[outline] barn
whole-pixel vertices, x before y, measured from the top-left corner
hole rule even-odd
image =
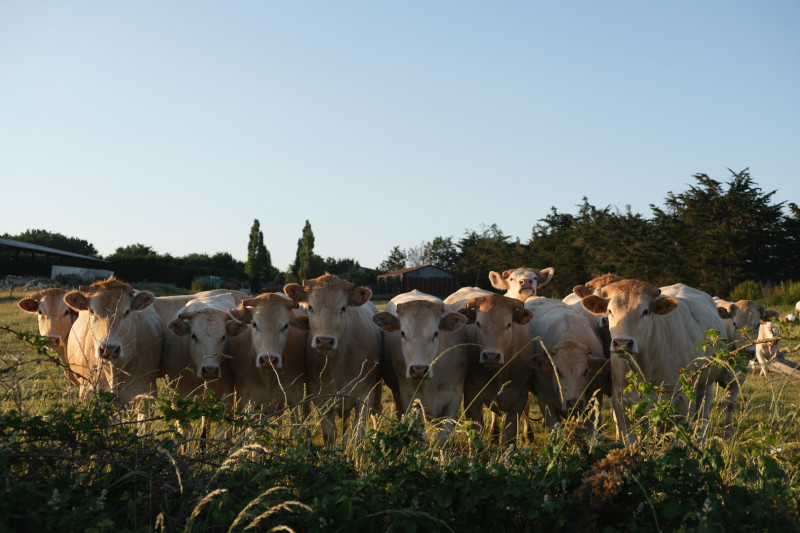
[[[442,299],[456,291],[456,282],[454,274],[430,265],[421,265],[388,272],[377,276],[378,293],[391,296],[410,291],[415,289],[438,297]]]
[[[70,274],[85,278],[89,281],[113,275],[110,262],[102,259],[5,238],[0,238],[0,275],[8,274],[22,276],[52,278],[58,275]]]

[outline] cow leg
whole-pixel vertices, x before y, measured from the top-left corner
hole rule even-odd
[[[624,444],[629,445],[633,445],[636,440],[629,428],[630,422],[626,413],[626,404],[624,396],[624,390],[627,385],[627,374],[629,367],[626,360],[613,353],[611,357],[612,381],[612,404],[615,422],[616,422],[616,432],[618,440]]]
[[[740,390],[741,385],[740,378],[743,379],[744,375],[739,372],[728,372],[728,376],[730,380],[725,387],[726,393],[721,403],[723,407],[725,415],[724,435],[729,438],[731,437],[733,428],[732,423],[733,415]]]

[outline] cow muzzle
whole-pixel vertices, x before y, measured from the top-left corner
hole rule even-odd
[[[480,363],[487,366],[499,366],[503,365],[504,361],[503,353],[499,351],[493,350],[485,350],[481,352],[479,360]]]
[[[415,364],[409,366],[407,376],[412,379],[419,380],[429,375],[430,366],[423,364]]]
[[[202,379],[207,380],[219,379],[221,376],[221,370],[219,365],[215,363],[204,363],[198,370],[198,377]]]
[[[115,343],[110,344],[103,344],[99,345],[97,351],[98,355],[101,359],[110,360],[116,360],[122,356],[122,349],[120,345]]]
[[[568,413],[571,412],[574,414],[581,412],[586,408],[586,401],[582,398],[578,398],[576,399],[572,399],[566,400],[565,405],[566,410]]]
[[[256,366],[259,368],[273,368],[278,369],[282,368],[282,356],[268,353],[264,353],[258,355],[256,362]]]
[[[57,348],[60,347],[61,343],[62,340],[60,336],[50,336],[46,337],[53,343],[53,346]]]
[[[632,354],[639,353],[636,344],[635,339],[628,337],[620,336],[612,339],[611,346],[611,351],[618,353],[624,352]]]
[[[316,335],[311,346],[319,350],[325,351],[334,350],[337,348],[337,341],[336,337],[324,335]]]

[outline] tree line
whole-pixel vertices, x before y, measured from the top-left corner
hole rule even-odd
[[[160,254],[140,243],[118,248],[107,258],[118,276],[130,282],[155,281],[189,287],[194,276],[211,275],[234,279],[247,279],[254,290],[273,288],[288,282],[310,279],[329,271],[359,284],[375,286],[378,273],[429,264],[455,274],[458,285],[490,288],[488,273],[523,266],[537,268],[554,267],[557,275],[542,291],[543,296],[562,297],[575,286],[605,272],[641,279],[662,287],[679,281],[716,295],[727,296],[739,284],[755,281],[765,285],[800,279],[800,208],[794,203],[773,203],[775,191],[763,192],[745,169],[731,174],[726,182],[717,181],[704,174],[694,174],[694,182],[685,192],[668,194],[662,207],[650,203],[650,217],[632,211],[630,207],[595,207],[584,196],[575,214],[558,212],[555,208],[533,225],[530,238],[526,243],[506,235],[496,224],[484,225],[479,230],[467,229],[458,241],[452,236],[439,236],[405,250],[395,245],[377,270],[363,268],[355,258],[323,258],[314,252],[315,237],[308,219],[301,231],[294,262],[283,272],[273,266],[258,218],[254,222],[249,235],[247,262],[236,261],[229,253],[192,254],[182,257]],[[95,246],[83,240],[41,230],[27,230],[24,234],[4,237],[97,257]]]

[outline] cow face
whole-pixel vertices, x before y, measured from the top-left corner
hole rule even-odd
[[[290,326],[302,329],[308,329],[308,318],[295,315],[294,310],[299,307],[298,303],[276,293],[266,293],[254,298],[250,298],[242,301],[238,308],[229,311],[235,319],[251,325],[251,338],[255,356],[255,367],[261,369],[282,369],[284,360],[284,355],[289,335]]]
[[[39,334],[48,338],[57,349],[63,349],[67,341],[71,327],[78,316],[78,312],[69,307],[64,301],[65,289],[50,288],[36,293],[18,302],[19,307],[23,310],[30,313],[37,313],[38,319]]]
[[[506,291],[505,296],[518,299],[524,302],[528,298],[532,296],[536,296],[538,289],[546,284],[552,279],[554,272],[552,266],[544,269],[520,268],[507,270],[500,274],[492,270],[489,275],[491,283],[495,288]]]
[[[553,390],[561,392],[561,415],[566,418],[571,411],[583,411],[586,406],[586,398],[590,383],[597,373],[611,366],[606,359],[593,356],[590,349],[583,344],[573,341],[564,341],[550,350],[551,361],[546,353],[539,353],[531,357],[530,362],[535,371],[547,374],[552,381]]]
[[[190,311],[181,313],[169,323],[168,328],[178,336],[188,337],[188,349],[198,378],[206,380],[220,379],[222,377],[221,360],[228,351],[229,337],[237,335],[246,329],[245,325],[232,320],[225,312],[218,309],[207,308],[194,311]]]
[[[473,329],[475,333],[476,341],[482,348],[479,359],[480,364],[492,367],[498,367],[504,365],[509,357],[513,356],[515,336],[514,325],[524,325],[528,323],[533,315],[531,311],[525,308],[520,300],[494,294],[471,299],[467,302],[465,308],[459,311],[467,317],[470,324],[474,324]]]
[[[440,332],[450,332],[461,328],[467,321],[466,315],[453,312],[445,313],[443,303],[426,300],[415,300],[398,304],[396,310],[397,316],[387,312],[379,313],[373,316],[373,321],[384,330],[390,332],[399,332],[402,353],[406,368],[406,377],[411,379],[434,378],[434,362],[441,355],[440,344]]]
[[[130,285],[112,278],[105,281],[97,282],[89,286],[81,286],[80,290],[68,292],[64,297],[65,303],[75,311],[84,311],[88,313],[88,328],[95,340],[96,350],[95,356],[99,359],[110,360],[125,359],[126,348],[135,341],[131,332],[133,314],[151,305],[154,300],[153,294],[146,291],[135,293]]]
[[[291,299],[297,302],[306,304],[311,338],[311,347],[323,351],[329,351],[338,350],[339,340],[347,335],[349,327],[348,308],[360,306],[368,302],[371,297],[371,291],[365,287],[355,288],[352,283],[330,274],[326,274],[313,280],[307,281],[301,286],[295,283],[286,285],[283,290]]]
[[[591,295],[581,299],[584,308],[596,314],[607,314],[611,339],[611,351],[637,354],[648,345],[653,334],[653,319],[658,316],[668,314],[678,307],[678,300],[661,294],[660,289],[649,284],[634,280],[626,280],[606,286],[601,292],[602,296]]]

